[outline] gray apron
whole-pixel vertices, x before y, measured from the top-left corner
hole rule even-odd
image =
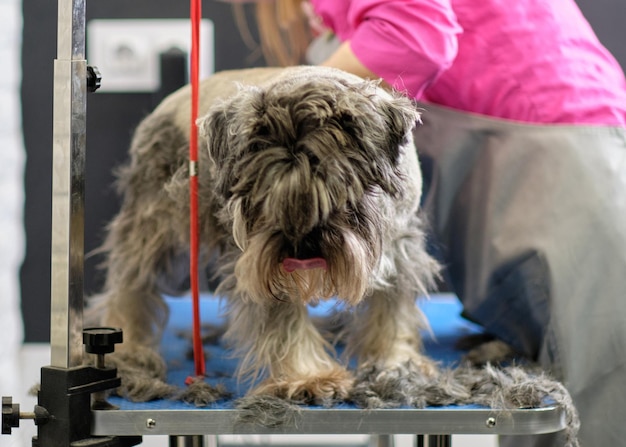
[[[581,446],[622,445],[626,440],[626,227],[626,130],[612,127],[525,124],[464,113],[428,104],[421,104],[423,124],[414,133],[426,183],[424,205],[430,220],[433,248],[446,267],[447,280],[462,302],[467,316],[538,363],[567,386],[581,415]],[[552,436],[523,440],[516,436],[511,445],[558,445]]]

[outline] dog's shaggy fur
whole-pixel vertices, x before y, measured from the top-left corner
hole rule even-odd
[[[435,375],[436,365],[422,354],[419,329],[428,325],[415,305],[416,296],[426,292],[438,270],[438,264],[425,252],[423,226],[418,215],[422,180],[411,133],[420,116],[413,102],[380,86],[334,69],[319,67],[296,67],[285,69],[257,69],[219,73],[206,80],[201,87],[199,190],[202,257],[206,260],[216,250],[220,252],[218,294],[228,299],[228,327],[225,336],[240,356],[240,375],[263,379],[250,393],[311,402],[345,398],[353,387],[353,375],[333,356],[331,347],[308,318],[306,305],[335,296],[352,308],[352,320],[348,325],[347,350],[358,358],[359,368],[373,368],[391,373],[407,371],[425,376]],[[136,130],[130,151],[130,163],[119,171],[119,191],[124,196],[121,210],[111,223],[104,247],[107,271],[105,291],[92,307],[102,324],[123,328],[125,340],[115,361],[121,371],[133,371],[124,380],[128,398],[145,399],[161,396],[153,385],[164,378],[165,367],[157,352],[160,333],[167,320],[167,310],[161,297],[162,286],[177,270],[177,262],[186,257],[189,241],[188,175],[189,87],[168,97]]]

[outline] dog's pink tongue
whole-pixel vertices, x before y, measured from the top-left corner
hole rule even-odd
[[[321,268],[325,270],[327,266],[326,260],[318,257],[318,258],[303,259],[289,258],[285,258],[282,263],[284,270],[288,273],[292,273],[297,270],[308,270],[316,268]]]

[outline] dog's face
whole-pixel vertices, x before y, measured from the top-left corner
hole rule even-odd
[[[306,302],[335,296],[354,304],[364,296],[381,254],[381,238],[387,225],[379,211],[380,200],[393,200],[402,194],[403,179],[398,164],[402,150],[413,150],[411,132],[419,117],[417,110],[409,100],[385,91],[376,84],[334,70],[317,68],[301,75],[280,80],[266,87],[242,87],[235,96],[216,106],[200,122],[201,133],[209,151],[215,193],[223,211],[222,222],[232,228],[233,239],[242,252],[234,267],[238,291],[253,300],[302,300]]]

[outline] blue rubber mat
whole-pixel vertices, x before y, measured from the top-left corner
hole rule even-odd
[[[439,294],[427,299],[419,299],[418,304],[430,322],[432,333],[423,333],[425,351],[428,355],[446,366],[454,366],[460,359],[462,354],[453,347],[460,336],[480,333],[480,327],[460,317],[462,307],[457,298],[450,294]],[[192,306],[190,297],[172,298],[166,298],[171,311],[169,323],[164,335],[161,350],[168,365],[168,383],[183,387],[186,378],[194,373],[194,364],[190,356],[191,348],[190,329],[192,325]],[[238,363],[221,344],[205,344],[207,380],[211,385],[223,384],[232,395],[231,399],[220,401],[206,407],[211,410],[232,409],[234,401],[245,394],[247,389],[245,384],[240,384],[232,377]],[[185,410],[197,407],[179,401],[161,400],[143,403],[133,403],[118,397],[111,397],[108,401],[124,410],[157,410],[161,409],[174,410],[178,409]],[[210,296],[203,296],[200,304],[202,325],[217,327],[222,323],[220,301]],[[310,309],[311,315],[323,315],[331,311],[335,303],[327,302]],[[338,408],[356,408],[349,404],[341,404]]]

